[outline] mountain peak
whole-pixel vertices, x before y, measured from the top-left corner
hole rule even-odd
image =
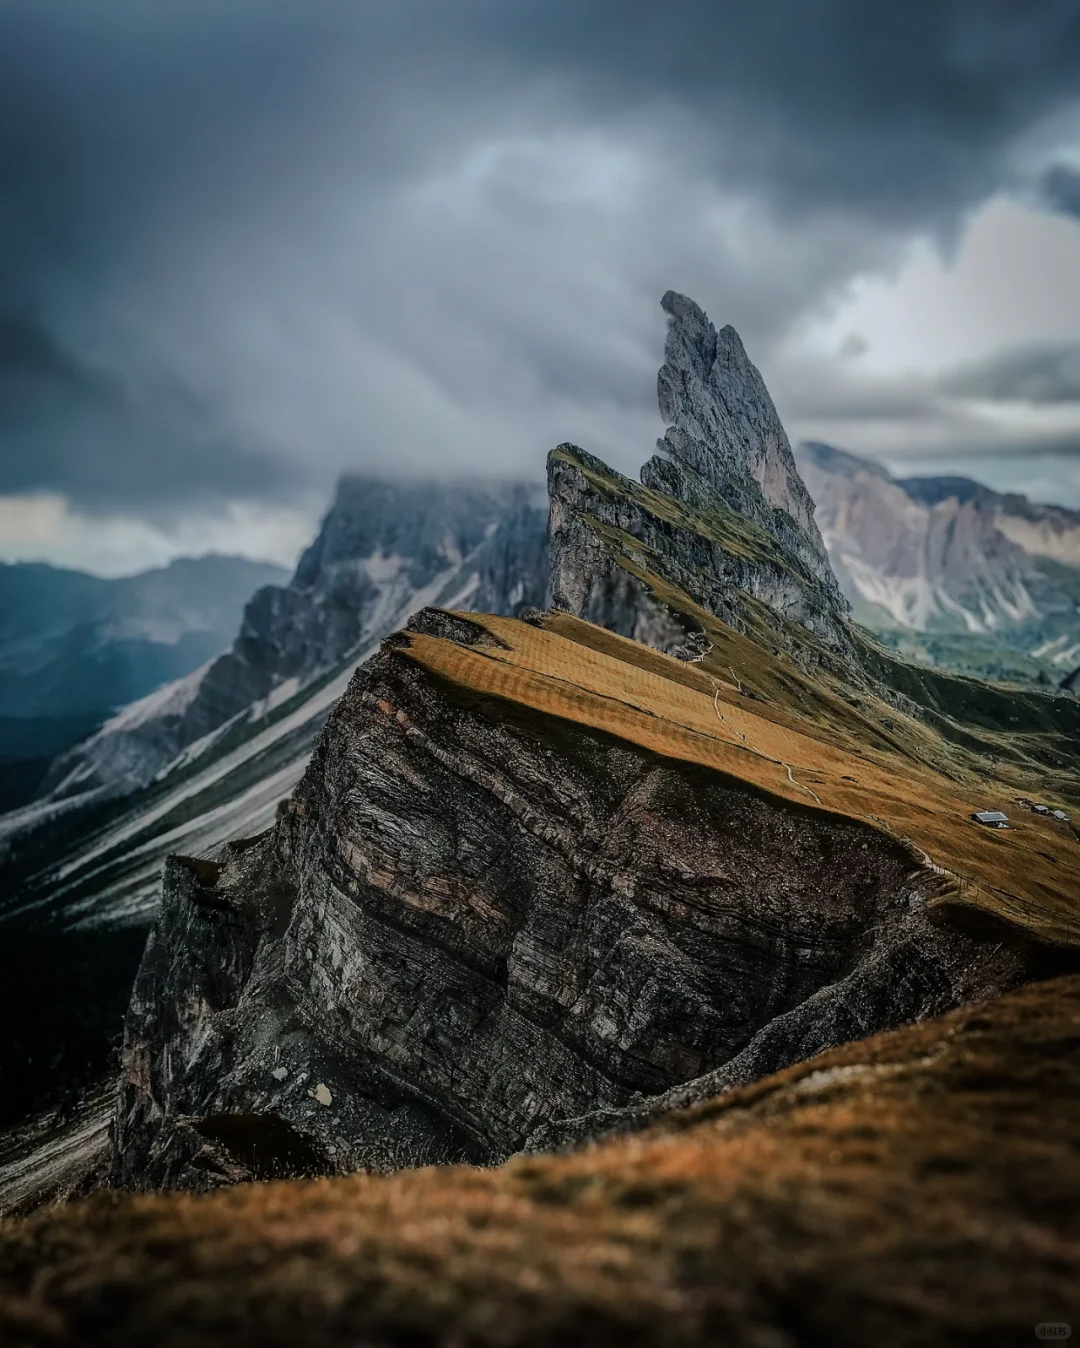
[[[880,465],[819,444],[802,444],[796,458],[818,507],[818,514],[845,591],[868,623],[950,636],[975,636],[985,640],[981,648],[940,644],[934,649],[952,652],[970,672],[984,671],[997,678],[1008,668],[1024,678],[1069,668],[1080,649],[1075,597],[1080,565],[1080,513],[1030,502],[1024,496],[1001,494],[967,476],[894,477]]]
[[[694,300],[670,290],[661,299],[669,320],[664,360],[657,382],[660,411],[669,426],[656,454],[643,465],[637,484],[573,445],[563,444],[549,455],[551,605],[640,641],[690,658],[702,633],[696,619],[670,618],[678,603],[669,589],[672,585],[687,601],[738,630],[761,620],[774,629],[777,642],[797,645],[789,630],[794,623],[813,633],[834,653],[850,654],[844,623],[848,610],[814,520],[812,501],[798,474],[788,439],[763,381],[732,326],[717,330]]]
[[[911,500],[931,507],[952,500],[962,505],[981,500],[992,503],[999,495],[984,485],[968,477],[943,475],[926,477],[909,477],[897,481]]]
[[[858,474],[868,474],[884,481],[892,481],[891,476],[887,469],[875,461],[861,457],[823,442],[804,440],[794,450],[795,461],[801,472],[807,466],[853,478]]]
[[[659,408],[668,429],[657,447],[661,455],[695,471],[737,510],[751,517],[790,547],[795,535],[785,522],[777,520],[773,511],[781,510],[799,527],[799,552],[821,579],[830,572],[824,545],[815,523],[813,503],[798,473],[788,438],[760,372],[750,360],[738,332],[728,324],[718,330],[698,304],[684,295],[669,290],[660,302],[669,319],[664,361],[657,378]],[[642,480],[656,473],[648,464]]]

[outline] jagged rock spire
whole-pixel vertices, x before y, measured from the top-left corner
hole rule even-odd
[[[660,302],[669,319],[664,362],[658,374],[659,411],[669,427],[657,446],[661,454],[694,470],[734,507],[749,515],[789,547],[797,542],[797,551],[821,579],[831,576],[825,548],[814,520],[814,505],[797,471],[789,440],[760,372],[749,359],[737,331],[729,325],[717,330],[694,300],[669,290]],[[802,533],[799,539],[784,521],[776,521],[769,506],[784,511]],[[671,475],[660,470],[664,490],[672,491]],[[642,481],[657,473],[655,466],[645,465]]]
[[[735,628],[753,627],[765,611],[781,645],[788,641],[792,622],[804,627],[846,660],[852,653],[844,622],[850,609],[833,572],[813,516],[813,503],[797,472],[789,441],[764,383],[731,326],[717,331],[694,301],[669,290],[661,302],[670,319],[664,361],[658,375],[659,404],[669,428],[635,483],[573,445],[561,445],[549,455],[549,603],[652,646],[678,652],[686,647],[685,630],[672,634],[662,612],[672,605],[651,595],[643,570]]]

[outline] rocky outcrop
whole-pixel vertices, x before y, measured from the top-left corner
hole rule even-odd
[[[479,588],[489,611],[510,612],[535,598],[546,574],[534,489],[518,484],[489,487],[471,483],[402,483],[361,476],[343,477],[318,536],[302,557],[289,585],[260,588],[245,607],[240,631],[230,650],[184,681],[122,711],[95,736],[55,761],[42,788],[50,798],[131,791],[148,783],[184,750],[267,698],[285,698],[405,621],[416,608],[440,598],[466,608]]]
[[[1022,940],[985,941],[931,921],[927,906],[938,881],[903,844],[867,824],[769,796],[745,782],[544,711],[515,689],[546,678],[573,704],[567,685],[588,650],[562,638],[520,655],[519,673],[494,696],[481,681],[486,664],[510,657],[504,631],[444,611],[424,611],[358,675],[335,709],[305,777],[276,830],[211,862],[175,859],[167,869],[162,914],[143,961],[127,1021],[114,1179],[126,1187],[206,1187],[247,1175],[500,1159],[538,1137],[562,1141],[558,1121],[622,1109],[703,1077],[731,1085],[840,1041],[1010,987],[1031,972]]]
[[[825,651],[845,658],[853,651],[845,623],[846,605],[832,584],[825,584],[751,520],[738,515],[692,470],[653,459],[652,482],[669,481],[671,494],[635,483],[573,445],[561,445],[548,456],[548,477],[550,502],[549,546],[551,565],[548,604],[670,653],[692,652],[701,645],[701,627],[689,610],[696,604],[738,631],[763,635],[794,653],[810,633]]]
[[[851,662],[854,650],[844,622],[849,611],[829,564],[808,493],[799,478],[785,432],[762,379],[731,326],[717,331],[697,305],[670,291],[662,299],[669,320],[664,363],[657,378],[660,411],[669,428],[635,483],[573,445],[563,444],[549,456],[550,539],[550,604],[670,653],[699,654],[704,636],[687,609],[696,604],[743,633],[771,628],[770,638],[795,654],[801,643],[791,641],[791,626],[812,634],[826,652]],[[671,603],[672,588],[691,604]]]
[[[822,584],[832,589],[833,579],[826,551],[814,519],[814,504],[798,473],[788,438],[760,373],[750,361],[737,332],[729,324],[718,331],[694,301],[669,290],[661,302],[669,320],[664,363],[657,378],[660,414],[669,427],[658,445],[661,455],[643,466],[641,482],[695,506],[701,505],[702,481],[738,513],[754,521],[801,561]],[[680,471],[683,467],[694,471],[691,477]]]
[[[537,514],[525,508],[485,538],[464,599],[493,595],[521,622],[426,607],[359,669],[331,714],[303,779],[272,830],[207,858],[170,861],[160,920],[147,946],[127,1019],[112,1176],[121,1187],[203,1189],[245,1178],[502,1159],[524,1148],[549,1148],[638,1127],[842,1042],[998,993],[1069,962],[1077,945],[1072,844],[1044,818],[1002,840],[976,828],[956,783],[986,779],[982,730],[957,726],[954,748],[862,673],[858,644],[771,402],[733,331],[716,332],[691,302],[667,295],[671,323],[659,394],[670,432],[635,484],[571,445],[549,456],[551,613],[530,606],[544,547]]]

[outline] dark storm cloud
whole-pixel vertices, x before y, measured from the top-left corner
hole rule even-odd
[[[1080,10],[1072,0],[1018,4],[1011,0],[909,0],[905,3],[867,3],[863,0],[754,0],[753,4],[723,5],[710,0],[673,0],[665,6],[621,0],[585,0],[563,5],[558,20],[547,5],[501,6],[503,27],[538,60],[541,54],[575,72],[596,98],[641,105],[650,95],[713,118],[700,124],[695,136],[719,169],[763,185],[772,197],[792,207],[853,204],[888,219],[933,217],[994,186],[1002,143],[1080,89]],[[722,120],[737,121],[738,132],[713,145]]]
[[[1001,353],[953,372],[942,381],[942,388],[948,393],[963,397],[996,401],[1017,401],[1040,405],[1080,402],[1080,342],[1060,342],[1031,345]]]
[[[175,386],[164,376],[131,390],[119,380],[85,364],[63,347],[43,324],[26,313],[0,313],[0,435],[3,439],[0,474],[3,491],[18,494],[57,484],[79,501],[112,510],[149,503],[152,515],[166,515],[193,492],[208,500],[246,494],[253,478],[271,473],[268,490],[295,484],[296,476],[287,463],[268,464],[244,447],[226,446],[216,439],[212,416],[187,389]]]
[[[1044,174],[1041,183],[1042,195],[1047,204],[1054,210],[1080,219],[1080,171],[1066,165],[1055,165]]]
[[[525,454],[616,407],[615,438],[645,422],[661,335],[652,302],[669,284],[719,299],[750,341],[764,344],[798,312],[913,225],[942,227],[996,184],[1010,140],[1078,91],[1080,11],[1074,0],[881,0],[670,1],[665,6],[610,0],[382,0],[229,0],[0,0],[0,314],[34,315],[32,327],[0,337],[0,392],[30,374],[57,394],[24,403],[0,453],[0,491],[57,490],[85,505],[182,503],[235,494],[278,500],[350,463],[398,460],[444,467],[462,453],[517,470]],[[701,202],[709,185],[767,201],[798,233],[730,244]],[[637,149],[651,174],[629,186],[625,215],[607,214],[604,191],[581,207],[606,146]],[[517,138],[516,158],[471,164],[470,152],[495,139]],[[459,193],[462,165],[476,178],[465,206]]]
[[[41,321],[26,313],[0,310],[0,418],[10,414],[13,404],[37,392],[57,394],[63,397],[96,402],[108,397],[107,384],[66,351]]]

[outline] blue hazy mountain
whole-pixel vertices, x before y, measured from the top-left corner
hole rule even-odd
[[[276,566],[236,557],[214,555],[179,561],[129,577],[110,579],[36,563],[0,564],[0,762],[6,769],[0,792],[5,804],[29,797],[49,758],[94,731],[115,710],[196,669],[226,648],[235,634],[245,604],[258,587],[281,581],[286,574]]]

